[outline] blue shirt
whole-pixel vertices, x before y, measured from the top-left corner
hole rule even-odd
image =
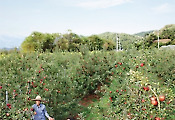
[[[49,116],[47,112],[44,104],[40,104],[38,107],[35,103],[33,106],[32,104],[32,107],[36,113],[36,115],[34,115],[34,120],[46,120],[45,115],[48,119],[49,117]]]

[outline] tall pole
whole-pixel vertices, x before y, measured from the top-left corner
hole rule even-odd
[[[158,32],[158,50],[159,48],[159,30]]]
[[[116,33],[116,51],[118,51],[118,37]]]
[[[121,45],[120,38],[118,36],[119,40],[119,49],[121,52]]]
[[[8,104],[8,91],[6,90],[6,105]],[[7,107],[7,106],[6,107]]]

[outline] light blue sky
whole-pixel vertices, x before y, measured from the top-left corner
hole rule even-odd
[[[159,29],[163,27],[168,24],[175,24],[175,0],[0,0],[0,36],[3,35],[24,37],[30,35],[34,31],[44,32],[51,33],[65,33],[69,29],[78,34],[84,35],[88,35],[101,33],[106,32],[113,32],[134,34],[134,33],[151,30]]]

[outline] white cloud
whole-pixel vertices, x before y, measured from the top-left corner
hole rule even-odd
[[[84,8],[93,9],[106,8],[118,5],[132,1],[130,0],[87,0],[89,1],[81,2],[77,3],[77,6]]]
[[[154,12],[159,13],[168,13],[173,11],[173,9],[171,5],[167,3],[165,3],[161,5],[154,8],[153,7]]]

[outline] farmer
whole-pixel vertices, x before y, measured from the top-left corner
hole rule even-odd
[[[50,120],[54,120],[54,118],[51,118],[48,114],[46,110],[46,108],[44,104],[41,104],[41,101],[43,101],[40,96],[36,96],[36,98],[31,100],[36,101],[36,104],[32,105],[32,110],[34,113],[34,120],[46,120],[45,116]]]

